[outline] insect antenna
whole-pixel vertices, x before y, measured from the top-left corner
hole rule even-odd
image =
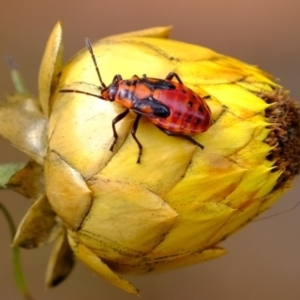
[[[89,39],[87,38],[85,38],[85,42],[86,46],[88,49],[90,53],[96,70],[101,86],[100,85],[100,90],[103,90],[101,89],[106,88],[106,86],[102,79],[97,63],[92,47]]]

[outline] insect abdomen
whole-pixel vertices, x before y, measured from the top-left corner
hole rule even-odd
[[[206,131],[211,125],[211,113],[209,107],[203,99],[194,92],[187,88],[181,85],[175,90],[155,91],[153,96],[169,108],[171,114],[166,118],[149,118],[153,123],[160,127],[175,133],[185,134],[187,135],[194,134]]]

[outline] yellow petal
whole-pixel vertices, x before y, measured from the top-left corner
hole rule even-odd
[[[22,195],[33,200],[38,199],[44,192],[44,181],[43,174],[44,170],[42,166],[38,164],[34,161],[29,161],[28,163],[12,176],[7,184],[7,187],[16,191]]]
[[[47,242],[53,240],[53,237],[56,233],[57,225],[56,218],[55,220],[56,215],[49,204],[48,200],[45,196],[41,196],[31,207],[26,214],[21,222],[15,235],[13,243],[14,246],[20,246],[26,248],[33,248],[38,247],[43,245]]]
[[[74,229],[79,228],[83,221],[92,204],[91,193],[81,175],[77,170],[68,165],[63,157],[52,151],[48,156],[45,167],[46,179],[46,190],[50,203],[55,211],[60,213],[58,214],[69,227]]]
[[[126,280],[121,277],[114,272],[97,256],[88,248],[77,240],[70,234],[69,237],[69,242],[77,258],[83,261],[87,265],[96,273],[104,279],[110,283],[131,294],[138,295],[138,290],[130,283]]]
[[[49,110],[49,100],[52,94],[52,90],[55,85],[57,80],[56,76],[60,70],[62,65],[62,31],[61,24],[62,23],[58,22],[52,31],[47,44],[41,64],[40,68],[38,81],[39,93],[40,104],[45,115],[48,116]]]
[[[142,257],[158,245],[164,239],[166,234],[170,231],[177,219],[177,213],[164,201],[151,191],[140,186],[119,181],[105,180],[98,177],[93,177],[88,183],[93,193],[93,204],[78,233],[79,240],[91,248],[100,256],[110,261],[127,260],[137,257]]]
[[[38,100],[30,95],[26,94],[15,94],[8,97],[7,100],[0,103],[0,135],[11,142],[15,147],[26,154],[38,163],[42,165],[44,160],[47,144],[47,120],[40,110],[37,104]]]
[[[67,277],[73,268],[75,262],[72,250],[69,245],[67,233],[65,229],[61,228],[60,234],[56,240],[55,244],[48,262],[46,274],[46,287],[52,287],[57,285]]]
[[[114,35],[108,37],[103,39],[103,40],[110,39],[129,37],[140,37],[138,36],[145,37],[149,37],[164,38],[168,38],[171,30],[173,28],[170,26],[166,27],[155,27],[149,28],[142,30],[135,31],[127,33],[120,34]]]

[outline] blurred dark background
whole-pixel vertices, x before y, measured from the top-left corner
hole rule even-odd
[[[95,40],[108,35],[163,25],[174,25],[172,38],[209,47],[217,51],[257,65],[278,77],[281,84],[291,91],[293,97],[300,100],[300,23],[299,18],[300,4],[299,0],[284,0],[247,1],[231,0],[223,1],[213,0],[207,1],[187,0],[183,1],[157,0],[72,1],[45,0],[9,1],[0,0],[0,95],[13,90],[8,68],[2,58],[6,54],[10,54],[16,59],[31,92],[37,93],[37,77],[40,61],[50,32],[58,19],[63,22],[64,29],[65,61],[83,47],[85,37]],[[230,251],[227,255],[217,260],[163,274],[129,278],[141,291],[143,300],[178,299],[254,300],[295,300],[300,298],[300,265],[299,206],[287,213],[258,222],[254,222],[221,244]],[[51,246],[36,250],[22,251],[24,269],[29,286],[36,299],[62,299],[85,300],[102,299],[123,300],[135,298],[118,290],[91,273],[86,267],[79,263],[64,284],[50,291],[44,290],[44,274]],[[8,225],[0,213],[0,299],[11,300],[21,299],[13,282]],[[12,212],[14,220],[18,223],[30,205],[27,201],[11,192],[0,192],[0,199]],[[263,216],[276,214],[287,210],[300,201],[300,183],[298,178],[291,191]],[[23,155],[13,148],[4,140],[0,139],[0,163],[26,159]]]

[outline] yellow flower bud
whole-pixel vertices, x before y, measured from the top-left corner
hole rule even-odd
[[[176,71],[185,86],[191,89],[204,99],[211,110],[213,125],[205,132],[191,136],[196,141],[204,146],[203,150],[188,140],[167,135],[156,127],[146,115],[141,118],[136,134],[143,147],[141,163],[136,163],[138,148],[131,131],[136,114],[132,111],[116,125],[118,139],[114,149],[110,151],[113,140],[112,120],[125,109],[117,103],[78,93],[62,93],[61,90],[75,90],[100,95],[99,80],[91,55],[87,49],[81,51],[65,66],[61,67],[60,57],[61,27],[57,24],[48,43],[40,73],[40,105],[45,116],[49,117],[47,151],[45,158],[45,195],[40,197],[38,204],[43,207],[46,198],[61,221],[58,245],[51,260],[47,278],[50,286],[58,276],[54,266],[58,265],[60,249],[64,249],[65,256],[70,255],[69,245],[78,258],[109,282],[130,293],[137,294],[137,289],[118,274],[139,274],[172,269],[219,257],[227,252],[217,244],[268,208],[289,188],[292,180],[299,172],[300,145],[299,108],[284,89],[274,82],[271,75],[257,68],[230,57],[224,56],[206,48],[168,39],[169,28],[157,28],[104,38],[92,45],[104,84],[109,85],[116,73],[128,80],[134,75],[165,79],[168,73]],[[23,244],[20,240],[26,240],[26,226],[19,228],[17,244]],[[44,232],[54,232],[52,222]],[[63,270],[65,277],[69,271]]]

